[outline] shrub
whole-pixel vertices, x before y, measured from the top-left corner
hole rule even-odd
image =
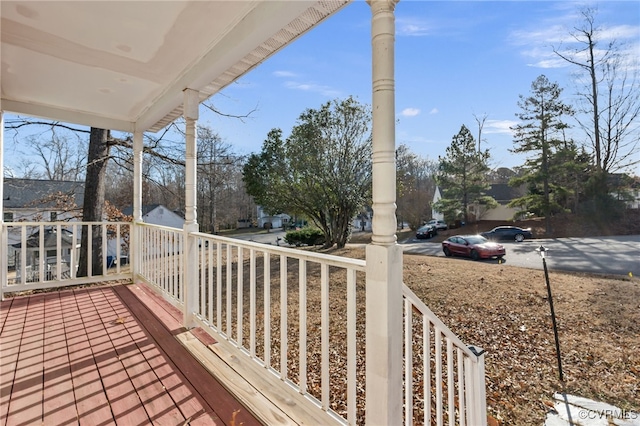
[[[316,245],[323,244],[325,239],[323,233],[319,229],[315,228],[305,228],[295,231],[291,231],[287,232],[285,236],[285,240],[288,244],[296,246],[307,245]]]

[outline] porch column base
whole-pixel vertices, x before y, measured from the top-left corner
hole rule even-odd
[[[367,245],[366,250],[366,395],[366,425],[401,425],[403,421],[402,403],[403,387],[403,335],[402,328],[403,324],[402,285],[402,248],[397,245]]]
[[[183,326],[189,329],[195,327],[194,317],[194,313],[197,309],[198,303],[199,281],[198,276],[198,238],[189,235],[191,233],[200,231],[197,223],[193,224],[186,224],[183,226],[185,250],[183,251],[184,255],[183,264],[185,265],[183,289],[184,293]]]

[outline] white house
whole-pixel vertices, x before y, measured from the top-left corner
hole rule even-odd
[[[498,220],[507,221],[514,220],[521,211],[519,208],[508,207],[508,204],[515,199],[523,196],[525,192],[524,187],[515,188],[506,184],[503,183],[499,184],[491,184],[491,188],[486,193],[486,195],[493,197],[499,205],[496,208],[490,209],[483,208],[482,206],[474,206],[476,209],[475,214],[478,220]]]
[[[159,204],[152,204],[142,206],[142,219],[145,223],[182,229],[185,220],[184,217],[166,207],[166,206]],[[129,206],[121,211],[128,216],[133,216],[133,207]]]
[[[494,198],[498,204],[497,208],[490,209],[477,205],[469,205],[469,213],[474,216],[477,220],[497,220],[508,221],[513,220],[520,210],[512,207],[508,207],[508,203],[514,199],[524,195],[522,188],[514,188],[506,184],[491,184],[491,188],[484,194]],[[433,199],[434,204],[442,198],[440,187],[436,186]],[[432,218],[443,220],[445,215],[432,208]]]
[[[269,215],[261,206],[257,206],[257,224],[259,228],[271,227],[269,229],[281,228],[289,223],[291,219],[291,216],[284,213],[273,215]]]
[[[439,186],[436,186],[432,202],[432,219],[440,220],[444,220],[444,214],[434,209],[433,206],[436,202],[442,199],[442,197],[441,192]]]
[[[2,198],[3,214],[3,221],[7,223],[14,222],[52,222],[61,221],[70,222],[77,221],[80,213],[78,206],[82,206],[84,198],[84,182],[29,179],[5,178],[3,184],[3,194]],[[12,268],[16,266],[16,252],[20,250],[21,238],[16,229],[10,229],[7,235],[7,241],[6,254],[8,262],[8,266]],[[29,238],[39,233],[36,227],[31,229]],[[28,260],[28,265],[34,259],[31,255]]]
[[[31,221],[68,221],[75,220],[80,213],[84,198],[84,182],[28,179],[5,178],[3,185],[3,194],[2,201],[4,222]]]
[[[44,271],[47,276],[43,279],[50,280],[57,278],[58,274],[68,274],[70,270],[71,260],[71,252],[75,251],[76,260],[79,253],[80,241],[73,241],[73,234],[69,231],[65,229],[61,229],[60,241],[61,252],[57,253],[57,232],[55,227],[44,227],[42,239],[44,247]],[[27,281],[37,281],[38,279],[40,260],[40,230],[37,230],[28,237],[26,241],[27,254],[26,257],[26,267]],[[20,256],[16,255],[13,260],[16,268],[17,277],[20,278]],[[15,253],[19,253],[22,247],[22,241],[11,245],[11,248],[15,250]],[[57,271],[58,255],[60,258],[60,272]]]

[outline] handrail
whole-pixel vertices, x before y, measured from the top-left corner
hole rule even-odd
[[[268,244],[209,234],[198,232],[194,232],[189,234],[197,237],[211,239],[239,247],[261,250],[265,250],[265,246],[270,251],[279,254],[298,259],[302,259],[316,262],[319,260],[332,266],[353,268],[361,272],[365,272],[366,260],[343,257],[314,252],[310,252],[303,250],[280,246],[274,246]]]
[[[403,284],[403,296],[411,301],[412,305],[417,308],[420,314],[422,314],[426,316],[432,324],[442,331],[452,342],[456,346],[462,349],[464,353],[468,356],[475,362],[480,354],[477,353],[459,339],[460,338],[448,328],[418,297],[406,284]]]
[[[404,406],[405,410],[404,417],[405,424],[415,424],[414,417],[415,412],[421,413],[421,423],[430,424],[434,421],[438,424],[481,426],[486,425],[486,405],[484,359],[484,351],[466,345],[403,283],[404,309]],[[419,314],[418,318],[414,320],[414,314]],[[419,349],[414,355],[414,347]]]

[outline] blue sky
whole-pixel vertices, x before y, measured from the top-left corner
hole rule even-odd
[[[562,1],[400,1],[396,7],[396,144],[406,144],[417,154],[437,161],[464,123],[477,138],[478,127],[475,117],[487,116],[482,135],[482,147],[491,149],[492,167],[511,167],[523,164],[525,157],[512,155],[508,150],[513,144],[509,127],[516,123],[518,95],[529,95],[532,82],[542,73],[564,88],[563,99],[570,104],[577,90],[571,76],[575,69],[558,58],[552,51],[553,46],[566,45],[571,30],[581,24],[580,11],[583,6],[597,7],[596,23],[608,37],[611,33],[634,57],[640,57],[640,1],[606,1],[595,3]],[[215,107],[224,113],[242,115],[255,108],[250,117],[241,121],[203,113],[200,122],[211,127],[240,153],[258,152],[270,128],[279,127],[287,136],[300,114],[307,108],[317,108],[327,101],[352,95],[363,103],[371,104],[371,73],[370,8],[363,0],[357,0],[277,54],[211,99]]]
[[[528,95],[533,81],[542,73],[565,89],[562,96],[567,103],[573,102],[577,88],[571,77],[576,69],[553,54],[553,47],[566,46],[573,28],[581,24],[580,10],[586,6],[597,7],[596,24],[603,29],[603,45],[614,37],[632,58],[640,58],[640,1],[605,1],[588,3],[575,1],[424,1],[402,0],[396,5],[396,145],[405,144],[415,153],[435,161],[442,155],[464,123],[477,138],[478,126],[474,117],[486,117],[482,135],[482,148],[490,148],[492,168],[523,165],[525,157],[509,153],[513,143],[509,127],[515,124],[519,95]],[[308,108],[318,108],[327,101],[353,96],[362,103],[371,104],[371,10],[364,0],[356,0],[209,100],[223,114],[244,115],[253,111],[249,117],[242,120],[215,115],[202,106],[200,124],[209,126],[240,154],[257,153],[271,128],[280,128],[288,136],[299,115]],[[17,168],[19,155],[5,155],[5,165]],[[16,153],[11,138],[6,138],[5,153]],[[640,176],[640,165],[633,172]],[[575,136],[582,137],[576,129]]]

